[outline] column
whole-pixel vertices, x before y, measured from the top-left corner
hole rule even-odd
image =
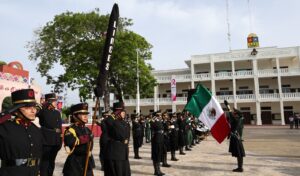
[[[255,92],[256,102],[256,111],[257,123],[255,124],[259,125],[262,125],[261,114],[260,104],[259,87],[258,75],[257,66],[257,62],[256,58],[253,58],[253,62],[252,60],[253,65],[254,81]]]
[[[195,74],[194,67],[194,63],[192,58],[191,60],[191,89],[194,89],[195,88],[194,77],[194,72]]]
[[[154,89],[154,111],[160,110],[159,109],[159,100],[158,96],[159,92],[158,90],[158,86],[155,86]]]
[[[278,87],[278,91],[280,99],[280,108],[281,120],[281,124],[284,125],[285,125],[284,112],[283,98],[282,91],[282,85],[281,81],[280,66],[279,59],[280,58],[276,57],[276,65],[277,73]]]
[[[216,90],[215,85],[215,71],[214,64],[214,60],[212,56],[210,56],[210,60],[211,74],[211,89],[212,95],[214,95],[215,97],[216,93],[215,88]]]
[[[232,77],[233,91],[234,106],[236,109],[237,107],[236,92],[236,86],[235,71],[235,65],[234,61],[231,61],[232,69]]]

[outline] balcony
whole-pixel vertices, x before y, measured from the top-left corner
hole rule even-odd
[[[235,73],[229,72],[222,72],[214,73],[214,78],[217,80],[227,79],[231,79],[234,75],[236,79],[249,78],[253,78],[254,73],[253,70],[238,70],[240,71],[235,71]],[[283,68],[279,70],[279,74],[282,76],[293,76],[300,75],[300,68]],[[259,77],[277,77],[278,74],[277,69],[261,69],[263,70],[258,70],[257,73]],[[193,76],[194,81],[198,81],[211,80],[211,73],[203,73],[199,74],[194,74],[194,78]],[[191,75],[189,74],[184,74],[182,75],[175,75],[175,78],[177,82],[191,82]],[[171,75],[167,75],[169,76],[155,76],[156,79],[158,83],[170,83],[171,79]]]
[[[253,77],[253,71],[251,70],[239,70],[241,71],[236,71],[234,75],[235,75],[235,77],[240,79],[241,78],[249,78]]]
[[[276,93],[267,93],[263,94],[259,94],[259,96],[262,102],[263,101],[269,101],[267,102],[274,101],[279,101],[280,99],[280,94]]]
[[[300,92],[295,92],[297,93],[282,93],[282,97],[284,101],[299,101],[300,99]]]
[[[261,77],[272,77],[277,76],[277,70],[275,69],[266,69],[262,70],[258,70],[258,76]]]
[[[219,72],[214,74],[216,80],[225,79],[231,79],[232,77],[232,72]]]
[[[237,102],[251,102],[255,101],[255,94],[239,94],[241,95],[236,95],[236,98]]]
[[[209,73],[203,73],[201,74],[195,74],[194,76],[194,80],[197,81],[210,80],[211,78],[211,74]]]
[[[259,94],[259,98],[261,102],[270,102],[279,101],[280,99],[280,94],[278,93],[268,93],[266,94]],[[238,94],[240,95],[236,95],[236,100],[238,103],[245,102],[255,102],[256,98],[255,94]],[[300,92],[295,92],[297,93],[282,93],[282,99],[285,101],[300,101]],[[221,103],[223,103],[225,99],[226,100],[231,103],[235,102],[234,101],[234,96],[232,95],[220,95],[215,98]],[[148,98],[146,99],[140,99],[140,106],[154,106],[154,98]],[[157,100],[157,104],[162,105],[172,105],[172,102],[170,97],[166,98],[160,98]],[[177,99],[175,103],[177,105],[185,105],[187,102],[187,97],[177,97]],[[124,100],[125,106],[136,106],[136,99],[126,99]]]
[[[280,75],[283,76],[291,76],[300,75],[300,68],[283,68],[279,70]]]

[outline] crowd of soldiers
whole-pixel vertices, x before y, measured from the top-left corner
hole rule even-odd
[[[55,160],[58,152],[61,148],[63,143],[68,155],[63,168],[63,176],[93,176],[93,168],[95,168],[95,162],[92,154],[94,137],[91,130],[85,125],[88,121],[88,104],[84,103],[75,104],[71,106],[71,124],[62,133],[62,124],[61,113],[57,110],[56,103],[56,95],[52,93],[45,95],[46,100],[41,107],[36,101],[34,90],[30,89],[25,89],[12,92],[12,99],[13,107],[5,112],[1,113],[0,124],[0,175],[3,176],[52,176],[55,168]],[[129,159],[129,146],[130,136],[132,136],[134,153],[134,159],[139,159],[143,158],[139,154],[139,149],[144,143],[144,137],[146,143],[151,143],[151,158],[153,162],[154,174],[160,176],[165,174],[161,171],[160,166],[165,167],[172,167],[168,163],[168,152],[170,152],[172,161],[179,161],[176,157],[176,151],[179,151],[179,155],[185,155],[184,151],[190,151],[197,144],[208,135],[208,130],[203,130],[204,124],[187,112],[170,113],[158,111],[145,116],[137,114],[129,120],[126,115],[126,112],[122,103],[115,103],[112,110],[104,113],[97,123],[101,128],[102,132],[100,139],[100,161],[105,176],[127,176],[131,175]],[[230,153],[238,159],[238,167],[236,171],[242,172],[243,158],[245,154],[241,141],[236,132],[238,118],[231,120],[232,130],[230,140]],[[238,117],[235,111],[229,115],[233,117]],[[34,123],[37,116],[39,120],[38,124]]]
[[[199,144],[200,140],[204,139],[208,131],[202,131],[198,129],[204,125],[196,118],[187,112],[183,113],[179,112],[170,114],[171,113],[158,111],[153,113],[146,116],[140,115],[138,114],[132,118],[132,134],[133,138],[134,158],[137,159],[141,159],[141,156],[139,154],[139,148],[142,147],[144,138],[145,137],[147,143],[151,142],[151,158],[153,162],[154,171],[154,175],[165,175],[160,169],[160,163],[162,167],[171,167],[167,161],[167,153],[170,152],[172,161],[179,161],[176,157],[176,151],[179,151],[179,155],[185,155],[184,150],[191,151],[194,145]]]

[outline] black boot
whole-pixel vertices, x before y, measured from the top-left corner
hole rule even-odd
[[[186,155],[185,154],[183,151],[183,147],[180,147],[179,149],[180,153],[178,154],[182,155]]]
[[[171,160],[174,161],[178,161],[178,160],[175,156],[175,151],[171,151]]]
[[[186,151],[191,151],[191,150],[187,145],[185,148]]]
[[[238,164],[238,168],[234,169],[233,172],[243,172],[243,157],[237,157]]]
[[[172,166],[168,164],[167,161],[167,153],[165,154],[163,154],[163,162],[162,167],[170,167]]]
[[[154,162],[153,160],[154,171],[155,169],[154,175],[161,176],[165,175],[165,174],[161,172],[160,167],[160,163],[158,162]]]
[[[134,156],[135,154],[134,158],[137,159],[141,159],[141,157],[139,155],[139,149],[138,148],[134,148]]]

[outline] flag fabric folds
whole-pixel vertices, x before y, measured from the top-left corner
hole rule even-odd
[[[185,109],[195,116],[199,118],[210,130],[213,137],[220,143],[224,142],[223,141],[228,135],[230,131],[230,127],[228,122],[227,121],[225,114],[220,104],[207,88],[206,88],[200,84],[198,84],[195,92],[191,97],[187,104],[186,103]]]

